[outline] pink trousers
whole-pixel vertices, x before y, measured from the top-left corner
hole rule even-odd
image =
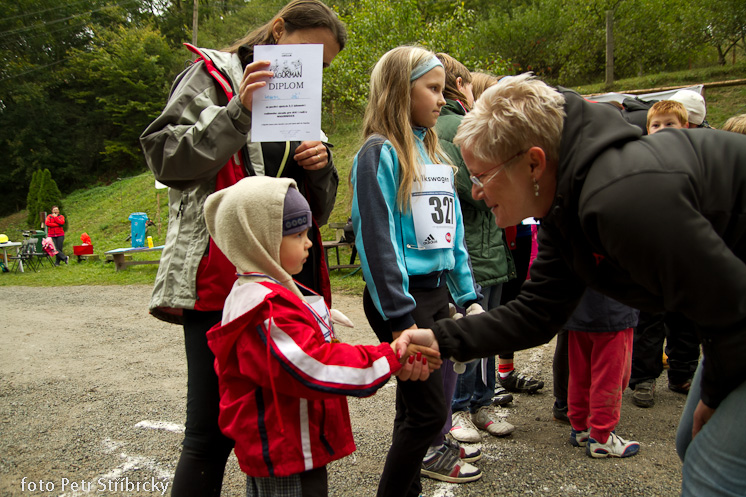
[[[568,337],[569,382],[568,387],[568,417],[573,428],[579,431],[590,429],[590,436],[598,442],[605,443],[620,419],[620,414],[622,394],[630,379],[633,338],[633,329],[629,328],[615,332],[586,332],[569,330]]]

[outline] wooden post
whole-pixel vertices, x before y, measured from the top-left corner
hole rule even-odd
[[[158,234],[160,237],[161,233],[161,226],[160,205],[160,193],[157,189],[156,192],[156,203],[155,207],[156,217],[156,223],[158,231]]]
[[[613,36],[613,11],[609,9],[606,13],[606,59],[605,82],[605,87],[610,89],[614,82],[614,66],[613,51],[614,47]]]
[[[198,30],[198,0],[193,0],[193,26],[192,41],[192,45],[197,46]],[[197,54],[194,54],[194,59],[197,59]]]

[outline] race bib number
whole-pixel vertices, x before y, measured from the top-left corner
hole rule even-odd
[[[420,249],[444,249],[453,248],[453,240],[455,233],[455,192],[452,177],[452,168],[446,165],[436,164],[424,165],[424,174],[421,182],[414,183],[411,201],[417,246]]]

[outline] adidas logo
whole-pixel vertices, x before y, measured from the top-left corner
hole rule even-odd
[[[437,243],[437,240],[434,238],[432,234],[429,234],[427,238],[423,241],[423,245],[427,245],[435,243]]]

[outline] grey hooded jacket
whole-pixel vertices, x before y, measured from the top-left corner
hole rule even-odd
[[[215,177],[234,154],[240,155],[240,163],[248,164],[246,175],[274,174],[280,161],[259,144],[250,142],[251,113],[242,106],[236,94],[243,75],[243,67],[237,54],[205,49],[199,49],[218,68],[233,91],[234,97],[230,100],[206,69],[204,62],[197,62],[186,69],[174,80],[165,109],[143,132],[140,139],[147,163],[157,180],[169,186],[169,223],[165,244],[150,303],[150,312],[160,319],[176,323],[181,322],[181,309],[194,309],[197,296],[196,281],[198,267],[208,247],[209,234],[206,228],[203,211],[205,199],[215,191]],[[306,193],[315,219],[319,226],[326,223],[334,205],[338,183],[338,174],[332,162],[330,149],[329,166],[317,171],[303,171],[295,178],[301,191]]]

